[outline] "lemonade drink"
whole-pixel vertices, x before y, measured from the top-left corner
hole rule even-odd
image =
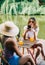
[[[34,38],[32,38],[34,37],[30,38],[30,42],[34,42]]]
[[[21,46],[24,44],[23,41],[19,41],[19,43],[17,43]]]

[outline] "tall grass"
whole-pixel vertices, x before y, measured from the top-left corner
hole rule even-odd
[[[15,2],[15,0],[5,0],[1,6],[1,12],[4,14],[16,14],[14,15],[21,14],[28,14],[26,15],[35,14],[45,14],[45,8],[42,4],[40,7],[39,2],[39,0],[33,0],[32,2],[28,2],[28,0],[26,0],[19,2]]]

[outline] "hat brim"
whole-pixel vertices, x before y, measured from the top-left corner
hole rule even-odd
[[[6,25],[2,24],[0,26],[0,34],[8,36],[16,36],[19,32],[19,30],[17,26],[16,25],[13,27],[12,28],[9,32],[4,31],[4,26]]]

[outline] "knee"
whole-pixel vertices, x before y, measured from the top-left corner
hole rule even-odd
[[[31,56],[29,53],[26,57],[29,59]]]
[[[40,45],[42,49],[42,44],[40,44]]]
[[[39,45],[42,49],[42,44],[40,43],[39,44]]]
[[[27,58],[31,57],[29,56],[31,55],[27,55]]]

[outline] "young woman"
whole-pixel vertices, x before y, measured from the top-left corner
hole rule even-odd
[[[18,50],[18,48],[14,39],[10,38],[8,38],[5,42],[5,48],[4,53],[5,51],[5,57],[9,63],[11,65],[25,65],[23,64],[27,63],[27,65],[31,65],[29,64],[34,65],[35,65],[35,63],[32,57],[30,56],[32,55],[27,55],[25,56],[19,52],[21,51]]]
[[[26,36],[32,36],[32,34],[35,38],[35,42],[36,41],[39,30],[39,27],[37,26],[36,19],[33,17],[31,17],[28,22],[28,25],[24,27],[24,37],[23,35],[24,40],[26,40]],[[36,47],[37,51],[36,56],[35,57],[35,61],[36,59],[40,53],[40,50],[43,58],[44,60],[45,58],[43,50],[43,47],[41,43],[39,43],[37,44],[31,45],[33,46],[29,49],[32,49],[34,53],[34,50]],[[29,30],[28,31],[28,26],[31,26],[31,28],[34,33],[35,34],[29,33],[29,35],[27,35],[27,33]],[[41,49],[41,50],[38,48],[39,46]]]
[[[36,40],[38,35],[39,29],[39,27],[37,23],[35,18],[33,17],[32,17],[30,18],[29,19],[27,26],[24,27],[24,35],[25,33],[25,32],[27,29],[28,24],[30,27],[31,25],[32,30],[35,31],[36,35]]]
[[[19,30],[17,26],[15,25],[14,24],[12,21],[7,21],[1,24],[0,25],[0,35],[1,33],[0,38],[0,42],[2,46],[3,50],[4,48],[4,42],[9,38],[17,39],[15,37],[19,32]],[[4,65],[7,64],[5,65],[9,65],[7,61],[2,54],[2,57],[1,57],[5,63]],[[4,53],[3,52],[3,54],[4,54]]]

